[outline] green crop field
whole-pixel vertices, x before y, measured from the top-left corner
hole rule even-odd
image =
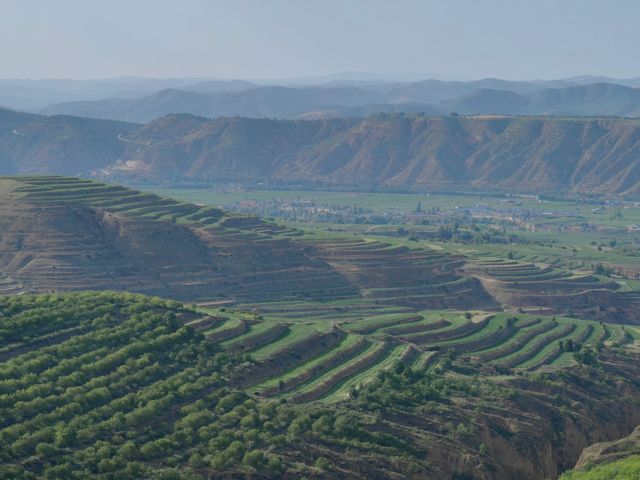
[[[614,228],[622,228],[640,223],[640,205],[632,203],[611,206],[586,203],[574,200],[557,201],[551,200],[540,200],[531,196],[491,196],[479,194],[423,194],[401,193],[334,192],[306,190],[273,190],[225,191],[215,187],[209,188],[156,188],[141,186],[140,188],[157,194],[163,197],[175,198],[199,204],[222,206],[226,208],[240,208],[243,202],[302,201],[312,201],[318,204],[338,206],[353,206],[380,211],[391,210],[406,212],[414,212],[419,202],[424,210],[434,208],[445,211],[453,211],[481,207],[488,210],[530,210],[534,215],[546,213],[545,223],[557,223],[565,226],[578,223],[591,222]],[[560,217],[552,215],[555,213],[564,215]]]
[[[560,211],[582,216],[589,221],[594,219],[606,221],[607,214],[592,212],[598,206],[570,200],[563,201],[539,200],[530,196],[492,196],[473,193],[465,195],[451,194],[376,193],[304,190],[268,190],[228,191],[216,187],[206,188],[164,188],[141,186],[138,187],[153,192],[164,197],[179,198],[195,203],[230,206],[245,201],[298,200],[308,200],[323,204],[342,205],[356,205],[364,208],[381,209],[395,209],[405,211],[414,211],[419,201],[423,208],[455,209],[470,208],[480,205],[489,208],[519,208],[551,212]],[[615,207],[623,210],[625,221],[640,223],[640,207],[631,204],[624,207]],[[609,225],[624,224],[624,222],[609,220]]]
[[[272,331],[277,324],[284,326],[279,334],[267,339],[250,353],[259,361],[269,361],[285,356],[288,350],[301,351],[295,359],[286,358],[275,375],[245,385],[258,395],[289,398],[299,401],[337,401],[354,389],[362,387],[382,370],[390,368],[404,357],[417,367],[428,357],[430,364],[452,352],[498,366],[526,370],[561,368],[577,363],[572,354],[584,345],[594,346],[605,339],[608,344],[631,344],[637,334],[637,329],[573,318],[552,317],[541,315],[480,312],[430,311],[412,315],[402,314],[375,315],[355,321],[349,316],[311,317],[310,323],[304,324],[295,319],[281,317],[280,311],[305,311],[318,305],[309,305],[278,303],[274,319],[266,320],[247,330],[237,330],[237,336],[229,337],[218,343],[223,349],[233,349],[234,345],[265,331]],[[330,342],[312,352],[297,349],[297,345],[305,344],[315,335],[317,345],[322,337],[332,333],[341,334],[339,342]],[[230,331],[239,320],[230,320],[214,331]]]

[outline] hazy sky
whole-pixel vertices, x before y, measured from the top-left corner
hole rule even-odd
[[[514,79],[551,78],[590,74],[624,77],[640,76],[640,0],[234,0],[0,0],[0,78],[98,78],[130,75],[160,77],[274,78],[319,75],[345,71],[362,71],[388,75],[417,74],[445,78],[468,79],[488,76]]]

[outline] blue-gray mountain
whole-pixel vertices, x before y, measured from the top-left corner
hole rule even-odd
[[[625,116],[640,117],[640,89],[615,83],[592,83],[584,85],[566,85],[556,82],[513,82],[489,79],[475,82],[445,82],[430,80],[421,82],[393,84],[338,84],[307,86],[264,86],[247,84],[233,85],[236,89],[221,89],[221,85],[205,83],[190,87],[168,89],[135,98],[111,98],[98,100],[76,101],[54,104],[41,111],[47,114],[64,114],[143,123],[170,113],[187,113],[214,118],[220,116],[239,116],[259,118],[291,118],[363,117],[373,113],[406,111],[433,114],[479,114]]]

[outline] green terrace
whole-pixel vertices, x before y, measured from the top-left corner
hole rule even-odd
[[[297,404],[314,401],[333,402],[347,398],[352,390],[360,388],[382,372],[398,364],[426,370],[433,367],[452,354],[501,369],[534,371],[564,368],[575,363],[573,355],[583,347],[595,348],[622,346],[633,342],[640,337],[637,328],[567,317],[538,316],[527,314],[495,313],[478,311],[468,312],[445,310],[408,313],[375,313],[357,308],[346,314],[329,306],[318,316],[318,303],[281,302],[271,305],[265,304],[264,311],[254,304],[250,313],[237,308],[215,312],[216,324],[203,333],[227,351],[247,353],[258,362],[241,376],[239,383],[260,397],[283,399]],[[206,309],[202,321],[208,325],[214,310]],[[281,312],[289,312],[300,316],[284,317]],[[228,320],[220,320],[225,315],[232,315]]]
[[[219,231],[240,237],[261,238],[277,234],[292,236],[301,235],[296,230],[279,227],[274,224],[267,224],[251,217],[236,214],[230,215],[216,207],[197,205],[192,203],[166,198],[117,185],[110,185],[97,182],[69,177],[43,176],[20,176],[16,177],[1,177],[8,180],[22,184],[17,191],[25,195],[28,200],[34,204],[51,205],[76,204],[104,210],[108,212],[121,214],[134,218],[168,221],[191,226],[222,227]]]

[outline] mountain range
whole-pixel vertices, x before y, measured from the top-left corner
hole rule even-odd
[[[62,102],[85,100],[100,100],[108,98],[136,98],[150,95],[161,90],[171,88],[193,88],[197,90],[201,84],[206,86],[207,91],[215,90],[224,91],[236,90],[257,85],[239,80],[214,80],[202,78],[171,78],[165,79],[157,78],[121,77],[119,78],[82,80],[72,79],[0,79],[0,106],[16,109],[35,112],[49,105]]]
[[[554,193],[640,197],[640,119],[494,115],[470,116],[461,115],[433,116],[418,114],[376,114],[363,119],[337,118],[310,120],[285,120],[224,117],[213,120],[186,114],[168,115],[142,126],[131,123],[63,116],[43,116],[0,110],[0,174],[38,173],[75,174],[127,182],[182,183],[238,182],[249,185],[407,191],[492,191],[526,193]]]
[[[636,117],[640,115],[640,78],[622,79],[588,76],[556,80],[515,81],[489,78],[470,81],[435,80],[399,81],[361,74],[346,74],[312,79],[246,80],[192,79],[187,78],[167,79],[122,78],[99,80],[0,80],[0,106],[33,113],[60,114],[143,123],[174,113],[187,113],[214,118],[221,116],[240,116],[258,118],[310,119],[337,117],[365,117],[373,113],[422,112],[432,115],[455,113],[464,114],[573,115],[603,115]]]
[[[89,101],[76,101],[54,104],[41,111],[46,114],[63,114],[144,123],[169,113],[188,113],[214,118],[220,116],[239,116],[259,118],[304,118],[363,117],[373,113],[389,113],[402,111],[421,112],[434,115],[454,112],[462,114],[561,115],[603,115],[640,117],[640,89],[612,83],[597,83],[550,88],[535,89],[533,85],[493,80],[492,81],[464,83],[429,81],[406,84],[292,86],[261,86],[221,92],[218,84],[209,88],[206,83],[186,89],[166,89],[140,98],[112,98]]]

